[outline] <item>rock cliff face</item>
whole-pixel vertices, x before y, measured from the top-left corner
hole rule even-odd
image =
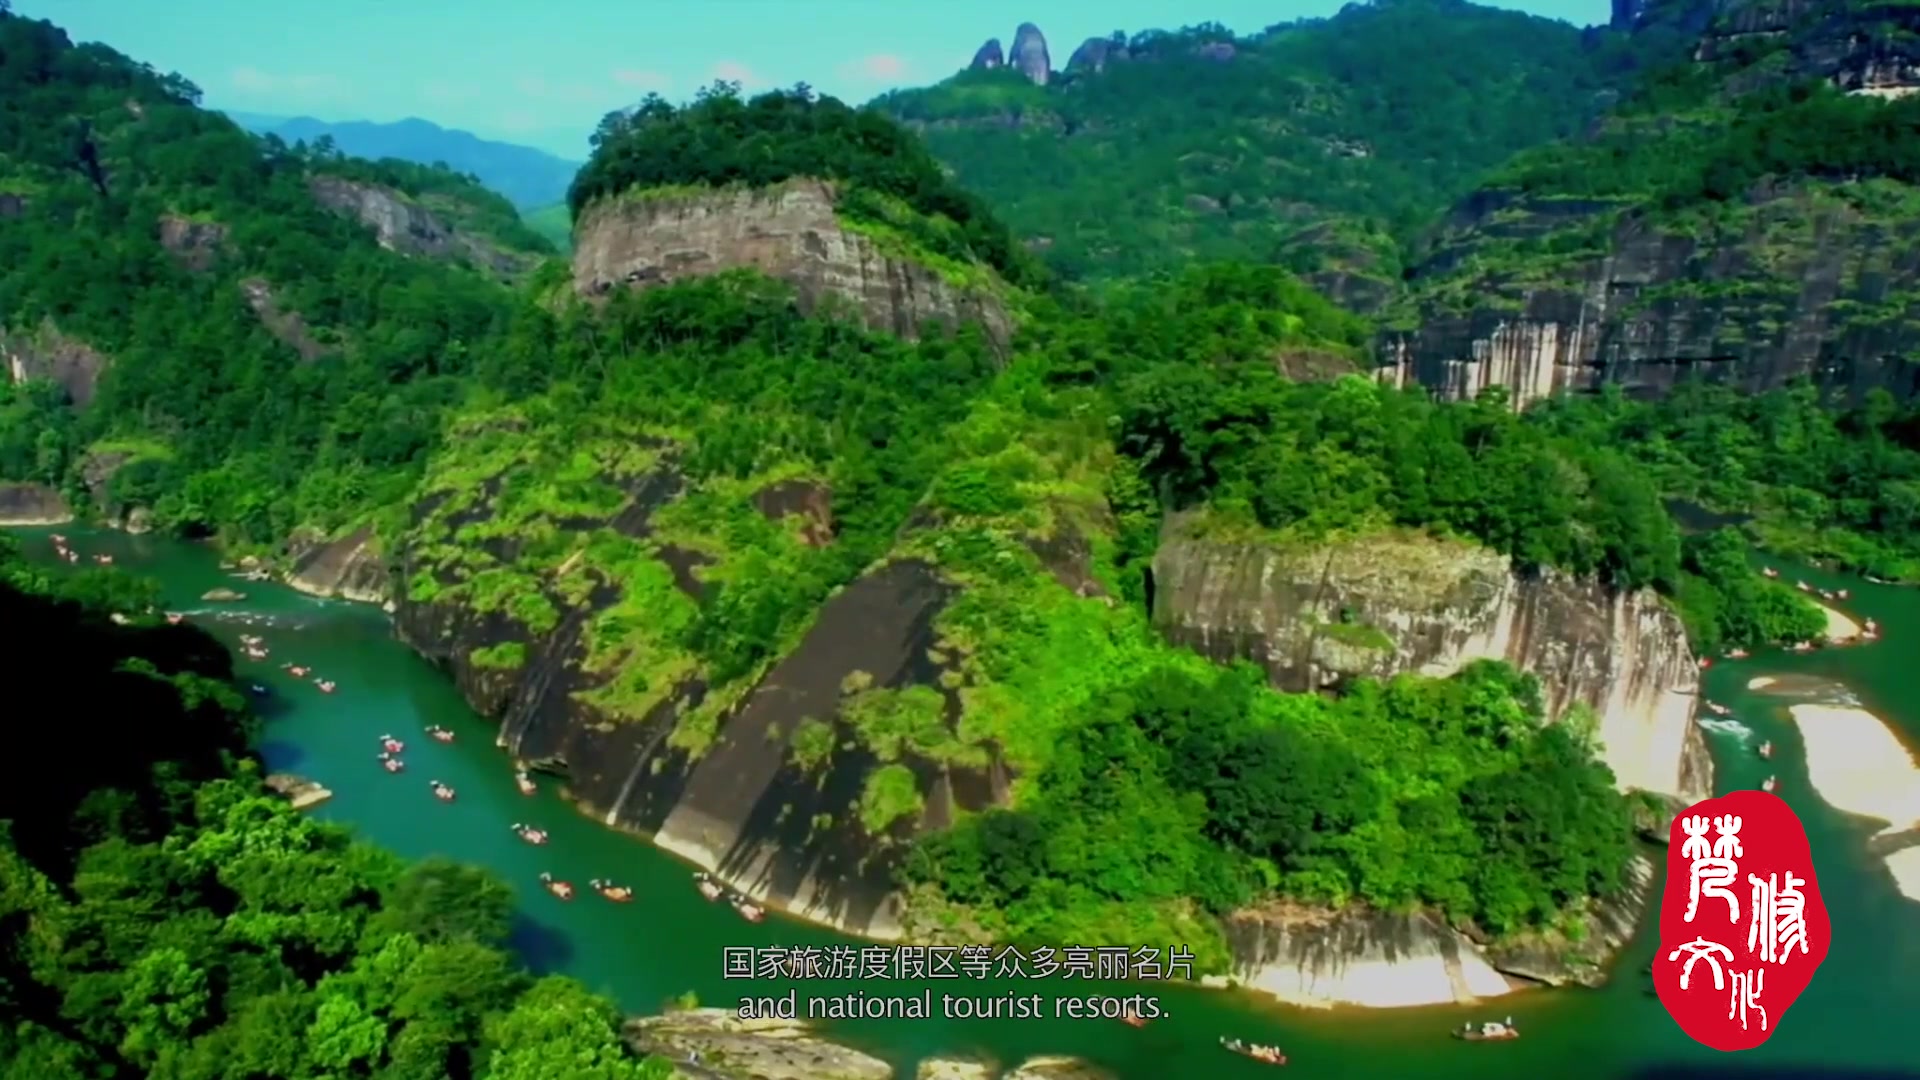
[[[1516,986],[1488,963],[1463,937],[1432,915],[1403,916],[1354,911],[1339,913],[1281,908],[1270,912],[1242,912],[1227,920],[1227,936],[1234,958],[1233,982],[1262,991],[1291,1004],[1313,1007],[1352,1004],[1378,1008],[1471,1002],[1508,993]]]
[[[201,221],[175,215],[163,215],[159,223],[159,240],[162,246],[189,270],[202,271],[210,269],[218,258],[228,234],[228,228],[216,222]]]
[[[386,249],[410,256],[465,261],[503,278],[512,278],[529,269],[533,260],[500,248],[481,237],[458,230],[418,202],[392,188],[326,175],[313,175],[307,183],[316,201],[328,209],[359,221],[374,231],[378,243]]]
[[[977,70],[992,70],[1005,66],[1005,56],[999,38],[991,38],[978,49],[970,63],[969,68]]]
[[[1650,591],[1627,596],[1560,575],[1516,576],[1505,557],[1480,548],[1425,539],[1384,537],[1327,548],[1280,550],[1251,544],[1221,543],[1191,535],[1177,521],[1153,562],[1154,621],[1168,637],[1220,660],[1246,658],[1265,665],[1275,685],[1295,690],[1334,685],[1347,678],[1412,672],[1444,676],[1477,659],[1501,659],[1540,678],[1550,715],[1558,716],[1577,703],[1595,711],[1603,756],[1623,788],[1700,795],[1697,759],[1688,765],[1689,744],[1701,738],[1693,722],[1699,675],[1678,618]]]
[[[16,383],[34,379],[49,380],[61,386],[70,401],[77,407],[83,407],[91,401],[108,362],[107,358],[86,344],[67,336],[48,319],[36,329],[25,331],[0,329],[0,356],[10,381]]]
[[[926,324],[976,323],[1002,348],[1011,336],[1010,316],[990,285],[960,284],[844,224],[835,215],[835,194],[829,183],[796,179],[767,189],[714,191],[706,194],[645,193],[599,202],[586,209],[576,227],[572,269],[575,287],[583,296],[601,296],[620,286],[646,287],[746,266],[793,285],[802,306],[812,311],[831,300],[849,305],[867,327],[914,339]],[[991,280],[984,268],[979,268],[982,281]]]
[[[407,589],[396,609],[400,637],[449,669],[463,694],[480,712],[500,718],[499,743],[522,761],[566,775],[569,794],[584,811],[614,827],[644,835],[752,895],[809,919],[882,940],[901,936],[901,910],[892,879],[893,858],[915,832],[949,823],[957,810],[979,810],[1005,797],[1010,777],[995,757],[982,768],[942,763],[901,748],[897,762],[911,772],[923,809],[874,832],[861,819],[862,791],[881,760],[845,718],[850,684],[885,690],[918,687],[938,691],[950,723],[959,713],[953,691],[943,688],[933,621],[953,592],[926,564],[904,559],[877,566],[828,600],[801,641],[723,712],[710,742],[697,751],[672,738],[680,721],[705,701],[708,686],[686,674],[642,718],[612,715],[593,696],[622,673],[593,673],[587,664],[595,618],[619,601],[626,582],[562,566],[541,587],[560,613],[554,628],[535,634],[500,612]],[[684,489],[669,459],[628,483],[629,502],[606,521],[569,521],[568,529],[606,528],[656,547],[656,557],[684,593],[699,595],[701,555],[652,539],[651,517]],[[423,545],[491,518],[485,500],[442,521],[432,501],[417,507],[415,535]],[[832,732],[828,761],[804,764],[794,746],[810,721]],[[444,586],[457,585],[461,573],[430,567],[421,548],[410,548],[402,555],[402,581],[433,573]],[[489,565],[514,566],[520,540],[507,535],[477,542]],[[769,517],[804,512],[807,500],[788,491],[753,500]],[[508,668],[487,665],[480,650],[510,642],[525,652],[523,661]]]
[[[72,510],[58,491],[41,484],[0,482],[0,525],[25,526],[63,524],[72,520]]]
[[[391,611],[394,586],[391,573],[371,529],[364,527],[330,542],[321,536],[303,532],[290,538],[283,553],[290,567],[286,582],[297,590],[313,595],[386,605]]]
[[[1045,37],[1038,27],[1030,22],[1019,24],[1007,59],[1008,65],[1018,70],[1036,85],[1045,85],[1051,80],[1052,66]]]
[[[1129,58],[1128,46],[1125,40],[1116,36],[1115,38],[1088,37],[1071,55],[1065,69],[1066,74],[1097,74],[1105,70],[1109,64],[1122,62]]]
[[[1469,397],[1490,386],[1505,386],[1516,409],[1551,394],[1617,384],[1634,393],[1660,393],[1693,373],[1760,391],[1806,376],[1836,391],[1857,394],[1881,386],[1904,398],[1920,392],[1920,368],[1904,358],[1920,327],[1920,224],[1893,219],[1866,185],[1845,194],[1823,189],[1757,191],[1732,230],[1708,229],[1696,235],[1658,229],[1629,214],[1607,230],[1606,254],[1554,268],[1547,279],[1522,262],[1509,275],[1481,276],[1429,290],[1417,330],[1387,334],[1381,343],[1382,381],[1421,385],[1450,396]],[[1418,291],[1488,246],[1545,238],[1613,208],[1581,200],[1535,200],[1504,192],[1486,192],[1464,206],[1454,218],[1452,238],[1414,277]]]
[[[1882,387],[1904,398],[1920,394],[1920,367],[1907,360],[1920,329],[1920,258],[1907,187],[1886,180],[1846,183],[1761,184],[1708,214],[1657,213],[1634,202],[1488,188],[1463,201],[1442,227],[1431,254],[1414,269],[1405,328],[1384,334],[1379,347],[1382,380],[1461,397],[1504,386],[1516,408],[1547,395],[1617,384],[1634,393],[1657,395],[1691,374],[1759,391],[1805,376],[1845,397]],[[1726,94],[1742,94],[1788,81],[1823,79],[1850,93],[1897,97],[1920,87],[1920,8],[1823,0],[1676,0],[1648,5],[1624,0],[1614,6],[1616,24],[1699,35],[1694,60],[1712,67]],[[1646,138],[1665,133],[1641,120],[1636,122]]]

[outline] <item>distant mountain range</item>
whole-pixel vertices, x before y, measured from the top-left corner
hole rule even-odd
[[[341,150],[357,157],[374,158],[390,157],[425,164],[439,162],[477,177],[484,185],[509,199],[519,209],[530,210],[564,202],[566,191],[581,163],[563,159],[536,148],[484,139],[466,131],[446,129],[423,119],[412,118],[390,123],[359,121],[331,123],[308,117],[294,118],[230,111],[226,114],[245,129],[261,134],[274,134],[289,142],[330,136]]]

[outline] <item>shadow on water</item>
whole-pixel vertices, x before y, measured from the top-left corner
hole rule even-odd
[[[1750,520],[1752,516],[1747,514],[1729,514],[1717,512],[1684,499],[1667,499],[1665,503],[1666,508],[1683,530],[1690,532],[1705,532],[1724,527],[1740,525]]]
[[[1731,1065],[1719,1066],[1675,1066],[1644,1067],[1633,1074],[1634,1080],[1920,1080],[1920,1072],[1912,1071],[1809,1066],[1793,1067],[1780,1066],[1744,1067]]]
[[[541,923],[521,913],[515,913],[509,931],[509,943],[531,969],[542,975],[564,972],[575,960],[575,948],[570,938],[561,930]]]
[[[291,742],[275,740],[269,740],[259,743],[257,750],[273,771],[296,771],[307,758],[306,752],[299,746]]]

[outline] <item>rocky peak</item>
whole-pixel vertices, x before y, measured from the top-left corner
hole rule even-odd
[[[1005,65],[1005,57],[1000,40],[996,37],[988,39],[975,53],[969,67],[975,70],[988,70],[997,69]]]
[[[1047,85],[1051,76],[1051,61],[1046,40],[1040,29],[1032,23],[1022,23],[1017,29],[1013,44],[1008,56],[1008,64],[1018,70],[1036,85]]]
[[[1096,74],[1105,70],[1108,65],[1123,62],[1130,58],[1129,46],[1123,36],[1115,35],[1107,38],[1089,37],[1071,55],[1065,69],[1069,74]]]

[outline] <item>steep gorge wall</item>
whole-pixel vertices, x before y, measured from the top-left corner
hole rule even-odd
[[[1460,203],[1411,279],[1409,327],[1384,334],[1379,343],[1382,380],[1466,398],[1494,385],[1506,388],[1515,408],[1562,391],[1588,391],[1610,383],[1640,394],[1659,394],[1693,374],[1760,392],[1804,376],[1845,397],[1884,387],[1903,399],[1920,395],[1920,366],[1908,359],[1920,337],[1920,254],[1911,187],[1894,181],[1850,179],[1843,183],[1763,181],[1737,199],[1657,212],[1647,204],[1488,188]],[[1678,0],[1674,3],[1615,0],[1614,25],[1639,30],[1657,25],[1698,39],[1693,55],[1731,96],[1817,78],[1849,94],[1895,99],[1920,90],[1920,9],[1898,4],[1862,4],[1839,0]],[[1698,148],[1668,144],[1668,153],[1696,153]]]
[[[1549,714],[1558,716],[1578,702],[1595,711],[1603,757],[1622,787],[1702,798],[1707,788],[1703,742],[1692,720],[1698,700],[1698,670],[1678,617],[1651,591],[1626,595],[1556,573],[1519,577],[1504,557],[1483,548],[1416,537],[1382,536],[1335,546],[1285,550],[1252,543],[1219,542],[1195,535],[1188,523],[1175,521],[1153,564],[1154,620],[1169,638],[1220,660],[1247,658],[1265,666],[1274,684],[1294,691],[1329,686],[1354,677],[1383,677],[1404,672],[1444,676],[1477,659],[1501,659],[1540,678]]]
[[[1187,521],[1175,520],[1153,562],[1154,621],[1167,637],[1222,661],[1248,659],[1265,666],[1274,685],[1297,691],[1407,672],[1443,677],[1478,659],[1502,659],[1540,678],[1545,706],[1556,718],[1577,703],[1594,710],[1601,753],[1621,786],[1696,800],[1711,793],[1711,758],[1693,717],[1698,701],[1698,669],[1677,616],[1650,592],[1623,594],[1558,574],[1516,576],[1506,558],[1476,546],[1407,536],[1292,549],[1206,539]],[[1530,983],[1599,982],[1611,954],[1631,937],[1651,897],[1652,863],[1641,856],[1628,871],[1628,888],[1592,911],[1588,941],[1524,941],[1493,947],[1471,940],[1432,915],[1280,910],[1239,912],[1228,922],[1236,982],[1302,1005],[1358,1004],[1373,1007],[1472,1002]]]
[[[1658,229],[1636,216],[1624,215],[1608,229],[1607,253],[1580,262],[1519,255],[1512,270],[1446,281],[1488,249],[1552,236],[1615,208],[1590,201],[1527,199],[1508,192],[1484,192],[1455,215],[1449,241],[1420,270],[1413,283],[1420,307],[1417,329],[1386,333],[1380,341],[1381,380],[1400,385],[1421,385],[1449,397],[1468,398],[1491,386],[1505,387],[1515,408],[1564,391],[1589,391],[1611,383],[1637,394],[1659,394],[1694,374],[1760,392],[1804,376],[1846,395],[1884,387],[1903,399],[1920,393],[1920,367],[1905,359],[1920,332],[1920,225],[1872,205],[1869,188],[1842,196],[1818,189],[1760,191],[1730,225],[1691,232]]]
[[[833,186],[817,180],[798,179],[764,189],[637,193],[595,203],[584,212],[574,231],[573,277],[576,290],[587,297],[602,296],[621,286],[647,287],[737,268],[751,268],[792,285],[803,308],[812,311],[833,299],[849,305],[866,327],[912,340],[928,325],[978,324],[997,346],[1005,347],[1013,328],[1005,304],[989,287],[956,284],[929,266],[885,249],[871,237],[845,227],[836,216]]]
[[[543,584],[562,616],[552,631],[533,634],[502,611],[480,611],[467,602],[400,597],[395,618],[401,639],[448,669],[470,704],[500,721],[499,744],[521,761],[565,776],[570,795],[582,809],[612,827],[634,832],[716,874],[733,887],[803,917],[876,939],[897,938],[902,932],[892,873],[893,859],[916,831],[946,824],[957,809],[981,810],[1005,795],[1006,772],[995,762],[983,770],[946,765],[903,749],[898,761],[912,771],[925,808],[875,835],[860,820],[859,806],[867,779],[880,761],[844,719],[844,688],[852,677],[882,690],[940,684],[933,622],[952,592],[925,563],[901,559],[875,567],[827,600],[804,637],[726,710],[712,741],[697,753],[675,743],[673,732],[705,699],[710,689],[692,668],[644,718],[613,716],[591,698],[611,677],[592,673],[587,659],[595,619],[619,599],[621,583],[595,574],[590,590],[562,589],[565,568]],[[631,483],[629,504],[607,522],[573,522],[568,527],[585,533],[601,524],[650,543],[652,514],[679,495],[684,484],[669,462]],[[832,724],[835,748],[827,765],[810,769],[795,762],[794,736],[807,719]],[[656,555],[690,596],[702,590],[696,554],[656,542]],[[520,643],[526,662],[510,670],[487,665],[475,653],[504,642]],[[426,570],[452,586],[460,577],[426,566],[418,549],[402,553],[401,581]],[[499,565],[515,564],[517,540],[496,537],[480,544]],[[448,523],[452,528],[487,520],[484,504]],[[766,498],[755,503],[775,517],[791,499]],[[944,688],[949,723],[958,718],[957,700]],[[416,525],[434,509],[417,507]]]

